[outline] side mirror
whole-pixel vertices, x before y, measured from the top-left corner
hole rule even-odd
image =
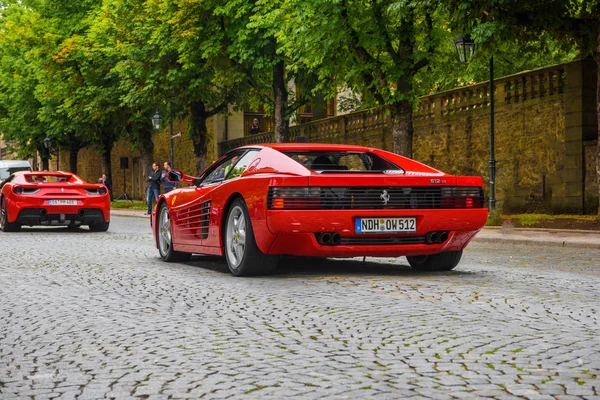
[[[179,182],[183,180],[183,178],[184,174],[181,171],[173,170],[169,172],[167,178],[170,181],[175,182]]]

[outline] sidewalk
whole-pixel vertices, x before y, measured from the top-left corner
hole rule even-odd
[[[573,247],[595,249],[600,249],[600,231],[578,230],[548,229],[520,228],[504,227],[486,227],[475,236],[474,242],[510,242],[529,245],[547,245],[563,247]],[[118,216],[150,218],[145,215],[145,210],[111,209],[111,215]]]
[[[474,242],[495,242],[500,241],[524,244],[547,245],[565,247],[574,247],[596,249],[600,249],[600,231],[580,230],[550,229],[526,228],[498,227],[486,227],[475,237]]]

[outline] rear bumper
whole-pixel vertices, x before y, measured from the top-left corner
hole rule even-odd
[[[339,257],[372,256],[393,257],[407,255],[423,255],[463,249],[486,223],[488,214],[488,209],[454,209],[450,210],[359,210],[279,211],[268,211],[267,222],[268,228],[276,237],[267,250],[269,254],[301,255],[323,257]],[[415,217],[417,221],[417,231],[409,234],[355,234],[355,220],[359,217]],[[321,232],[338,232],[341,238],[339,245],[322,245],[317,238]],[[426,244],[424,238],[431,232],[447,232],[447,239],[439,243]]]
[[[102,209],[88,208],[81,208],[77,210],[64,210],[68,212],[59,213],[54,210],[49,211],[44,208],[27,208],[20,211],[17,218],[16,223],[29,226],[42,225],[65,225],[69,223],[78,223],[82,225],[93,225],[97,223],[102,223],[106,221],[104,213]]]

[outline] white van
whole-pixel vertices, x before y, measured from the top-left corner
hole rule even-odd
[[[15,172],[20,171],[26,170],[31,171],[32,169],[29,161],[25,160],[0,160],[0,181],[2,181],[9,177],[9,176]]]

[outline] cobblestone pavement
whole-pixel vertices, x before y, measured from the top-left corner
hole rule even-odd
[[[455,271],[443,273],[415,273],[408,268],[405,259],[330,260],[320,263],[308,260],[287,260],[276,277],[234,278],[227,271],[223,259],[200,256],[185,264],[163,264],[153,246],[147,219],[114,217],[109,233],[52,229],[27,229],[15,234],[0,233],[0,398],[62,399],[267,398],[398,398],[600,399],[600,260],[600,250],[493,243],[472,243]]]

